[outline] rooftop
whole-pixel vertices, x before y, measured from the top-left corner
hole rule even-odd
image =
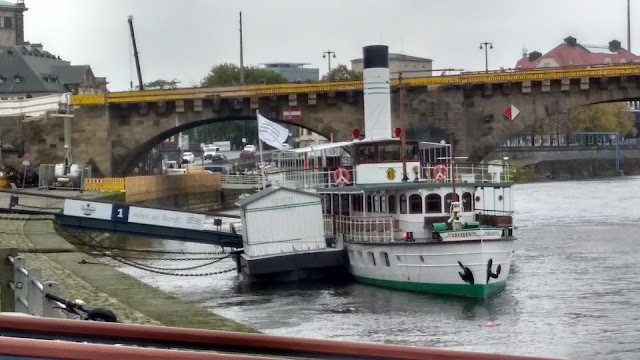
[[[2,0],[0,0],[0,8],[4,8],[21,9],[26,10],[24,3],[18,3]]]
[[[389,53],[389,61],[407,61],[426,62],[430,62],[433,60],[432,59],[401,54],[395,53]],[[354,62],[362,62],[363,60],[362,58],[359,58],[351,60],[352,64]]]
[[[311,63],[301,63],[281,62],[270,62],[268,63],[262,63],[259,65],[263,65],[266,67],[278,67],[291,68],[289,67],[297,68],[302,67],[306,65],[311,65]]]

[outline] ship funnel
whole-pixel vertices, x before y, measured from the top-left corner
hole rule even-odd
[[[390,90],[389,77],[390,78],[388,45],[371,45],[363,48],[363,70],[364,104],[364,113],[365,131],[364,136],[369,139],[382,138],[388,138],[392,136],[391,117]]]

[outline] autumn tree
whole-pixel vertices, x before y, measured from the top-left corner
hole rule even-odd
[[[342,64],[337,66],[330,70],[327,74],[323,75],[321,80],[325,81],[329,81],[362,80],[362,72],[358,72],[350,69],[345,65]]]
[[[598,104],[576,108],[570,111],[569,122],[569,127],[572,132],[616,132],[623,136],[634,136],[638,133],[634,123],[634,116],[629,110],[625,103],[606,103],[604,104]]]
[[[189,131],[190,138],[203,142],[208,143],[215,141],[231,141],[232,147],[238,149],[243,147],[242,138],[246,138],[248,144],[257,144],[257,121],[232,121],[210,124]],[[235,86],[240,85],[240,68],[236,64],[228,63],[224,63],[212,67],[208,74],[201,80],[201,86],[205,87],[228,86]],[[285,83],[288,81],[282,75],[271,70],[252,66],[244,67],[244,82],[246,85],[261,84],[270,84]]]

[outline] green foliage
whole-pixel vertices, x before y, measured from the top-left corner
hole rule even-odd
[[[169,80],[161,79],[157,79],[155,80],[144,84],[145,90],[153,90],[172,89],[176,89],[180,83],[181,82],[176,79]],[[139,90],[139,85],[135,86],[135,90]]]
[[[240,69],[238,65],[230,63],[223,63],[213,67],[200,83],[204,87],[229,86],[240,85]],[[271,70],[257,67],[255,66],[249,66],[244,68],[244,81],[246,85],[259,84],[269,84],[286,83],[287,81],[282,75]]]
[[[350,69],[345,65],[341,64],[331,69],[327,74],[323,75],[321,80],[325,81],[329,81],[362,80],[362,72],[357,72]]]
[[[231,141],[232,148],[241,149],[243,146],[242,139],[244,136],[247,140],[247,144],[257,144],[257,123],[254,121],[232,121],[207,125],[189,131],[189,138],[199,142],[210,143],[214,141]],[[223,63],[212,67],[208,74],[202,79],[201,84],[204,87],[229,86],[235,86],[240,85],[240,69],[238,65],[230,63]],[[281,75],[271,70],[252,66],[244,67],[244,79],[246,85],[259,84],[268,84],[287,83],[286,79]]]
[[[624,103],[606,103],[587,106],[571,110],[569,118],[569,127],[574,132],[595,132],[600,131],[617,132],[624,136],[635,136],[637,132],[634,125],[634,119],[633,115],[628,109]]]

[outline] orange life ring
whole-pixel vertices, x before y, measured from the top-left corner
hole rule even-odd
[[[434,177],[436,181],[441,182],[445,181],[447,177],[448,172],[446,166],[441,164],[437,165],[433,168],[433,177]]]
[[[342,167],[338,167],[333,173],[333,179],[335,183],[339,186],[344,186],[348,184],[350,180],[350,175],[347,169],[346,169]]]

